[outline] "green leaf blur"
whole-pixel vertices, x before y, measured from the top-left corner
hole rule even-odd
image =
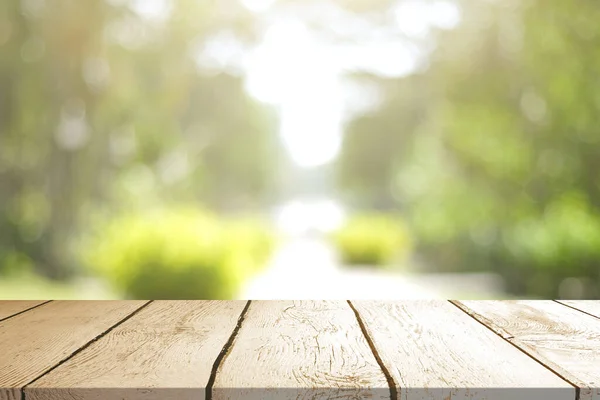
[[[343,264],[350,266],[375,267],[384,267],[394,263],[404,261],[411,251],[411,239],[406,228],[400,219],[395,219],[385,214],[360,214],[352,217],[338,230],[332,234],[332,240],[341,257]]]
[[[597,117],[600,111],[598,74],[600,70],[600,7],[593,1],[566,2],[534,0],[497,2],[462,0],[455,2],[461,9],[461,22],[456,29],[435,31],[435,42],[424,66],[415,73],[401,78],[362,77],[378,87],[382,96],[381,106],[353,119],[348,125],[340,161],[338,180],[348,198],[369,208],[383,204],[390,209],[399,208],[406,215],[417,241],[416,251],[421,255],[426,272],[493,272],[503,277],[508,291],[513,295],[549,298],[598,298],[600,291],[600,129]]]
[[[225,221],[211,213],[193,208],[171,208],[139,213],[130,213],[111,220],[85,243],[84,251],[86,262],[95,272],[106,279],[128,298],[141,299],[228,299],[235,298],[242,283],[257,273],[265,266],[273,247],[273,239],[265,226],[256,221]]]

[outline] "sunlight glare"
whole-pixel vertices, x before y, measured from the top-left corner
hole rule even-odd
[[[339,135],[341,114],[341,106],[343,99],[335,68],[324,49],[313,39],[305,26],[297,21],[281,21],[274,24],[267,30],[262,44],[248,61],[247,65],[250,70],[246,87],[256,97],[263,101],[278,105],[281,112],[281,136],[293,160],[301,167],[309,167],[324,164],[334,159],[339,151],[340,143]]]
[[[394,13],[398,26],[406,35],[421,38],[428,34],[429,30],[434,27],[445,29],[452,29],[457,25],[460,19],[460,14],[458,6],[453,2],[445,0],[441,0],[431,3],[424,2],[416,0],[401,1],[395,9]]]
[[[310,31],[300,18],[282,16],[273,20],[267,28],[260,44],[245,57],[246,87],[251,95],[259,100],[276,106],[280,112],[280,134],[292,160],[300,167],[313,167],[333,161],[339,154],[343,120],[352,109],[347,107],[349,97],[354,95],[341,82],[343,75],[351,70],[361,70],[389,77],[398,77],[413,73],[418,67],[421,54],[404,39],[391,37],[372,41],[358,42],[342,46],[329,44]],[[457,5],[447,0],[440,0],[432,3],[410,0],[399,4],[395,14],[399,28],[409,35],[424,37],[432,27],[450,28],[458,23],[459,15]],[[245,0],[246,7],[268,7],[273,0]]]
[[[258,13],[266,11],[272,6],[275,1],[276,0],[240,0],[241,3],[244,7],[253,12]]]
[[[340,227],[346,217],[345,211],[339,203],[332,199],[305,200],[292,201],[286,204],[279,209],[276,216],[277,224],[281,230],[287,234],[294,236],[301,235],[311,230],[316,230],[320,232],[330,232]]]
[[[143,17],[152,20],[163,20],[167,19],[171,11],[172,4],[170,0],[133,0],[130,4],[131,8],[137,13]]]

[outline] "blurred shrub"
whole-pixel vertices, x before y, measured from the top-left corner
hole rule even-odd
[[[171,209],[150,213],[126,215],[113,219],[89,242],[84,252],[87,264],[129,297],[139,299],[230,299],[235,297],[243,282],[259,270],[259,266],[264,265],[273,247],[269,231],[257,222],[250,224],[243,222],[226,222],[205,211],[194,209]]]
[[[388,264],[407,256],[411,248],[411,240],[407,229],[401,220],[382,214],[365,214],[350,218],[342,228],[332,234],[332,240],[339,253],[343,263],[349,265],[359,265],[380,266]]]
[[[34,269],[33,263],[31,259],[25,254],[14,251],[0,251],[0,276],[8,276],[23,275],[30,274]]]
[[[583,288],[576,297],[592,297],[596,299],[599,295],[600,269],[597,264],[600,257],[600,215],[594,211],[588,200],[583,195],[575,193],[567,193],[548,205],[543,215],[537,218],[525,219],[505,233],[504,241],[509,252],[513,268],[501,268],[497,271],[506,278],[510,291],[520,294],[524,293],[538,297],[563,297],[560,288],[563,283],[573,279],[579,279],[590,282],[589,287]]]
[[[234,253],[247,255],[251,260],[251,272],[257,272],[266,265],[277,244],[276,237],[271,229],[259,219],[255,218],[243,218],[239,219],[233,219],[227,222],[225,229],[226,241],[230,247],[236,250]]]
[[[571,191],[559,195],[538,211],[532,211],[519,217],[497,222],[486,232],[476,235],[471,232],[460,235],[456,234],[445,241],[435,241],[419,236],[420,252],[427,255],[427,266],[436,272],[492,272],[504,278],[505,290],[513,296],[540,298],[600,298],[600,215],[590,198],[581,192]]]

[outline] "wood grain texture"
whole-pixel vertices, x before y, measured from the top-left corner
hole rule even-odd
[[[579,387],[581,400],[600,400],[600,320],[596,318],[553,301],[531,300],[529,301],[466,301],[456,302],[466,311],[530,355],[563,377]]]
[[[15,300],[0,300],[0,321],[7,319],[16,314],[21,313],[28,310],[32,308],[40,305],[46,301],[37,301]]]
[[[146,302],[136,301],[55,301],[21,314],[15,316],[0,323],[0,399],[21,399],[21,388],[64,360],[78,350],[142,306]]]
[[[153,303],[72,358],[25,389],[26,400],[57,400],[61,399],[96,400],[110,400],[133,399],[156,400],[161,399],[196,400],[205,398],[205,391],[214,362],[230,337],[247,302],[243,301],[154,301]]]
[[[441,300],[421,300],[417,301],[351,301],[366,328],[367,333],[372,339],[377,352],[396,384],[399,399],[407,400],[418,399],[509,399],[529,400],[533,398],[575,400],[575,388],[495,334],[449,302]]]
[[[252,303],[231,348],[223,360],[217,373],[212,393],[214,399],[355,399],[360,398],[389,399],[390,391],[387,381],[364,336],[352,310],[345,301],[257,301]]]
[[[596,300],[559,300],[558,302],[579,310],[594,316],[600,318],[600,301]]]

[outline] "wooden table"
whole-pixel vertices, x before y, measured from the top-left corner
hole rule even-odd
[[[373,399],[600,399],[600,301],[432,301],[48,301],[0,301],[0,399],[54,400],[63,399],[107,400],[140,399],[346,399],[368,398]]]

